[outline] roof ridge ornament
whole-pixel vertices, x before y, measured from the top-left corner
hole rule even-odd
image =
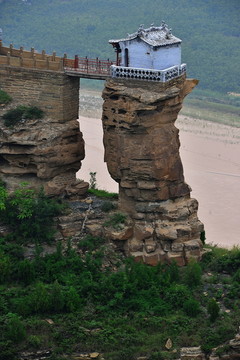
[[[140,35],[144,32],[145,28],[144,30],[144,24],[141,24],[139,27],[138,31],[137,32],[138,35]]]
[[[160,28],[162,29],[160,30],[168,30],[168,26],[164,20],[162,20]]]
[[[170,27],[168,30],[167,28],[166,39],[171,39],[172,37],[172,30]]]

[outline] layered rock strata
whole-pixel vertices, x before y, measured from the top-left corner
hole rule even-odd
[[[9,105],[0,105],[0,176],[6,183],[9,190],[13,190],[20,182],[27,181],[34,187],[38,188],[42,185],[48,195],[58,195],[66,191],[69,196],[86,191],[88,184],[80,184],[76,182],[76,173],[81,166],[81,161],[84,157],[84,143],[78,122],[79,92],[79,79],[71,78],[59,72],[34,70],[0,66],[1,88],[11,95],[13,100]],[[11,127],[6,127],[1,116],[18,105],[37,106],[44,112],[44,118],[36,120],[24,120]]]
[[[188,80],[183,76],[164,84],[151,82],[113,79],[107,81],[103,93],[104,102],[102,119],[104,134],[105,160],[112,178],[119,183],[119,208],[134,220],[133,234],[124,244],[126,254],[134,256],[138,260],[153,265],[159,262],[175,260],[179,265],[185,265],[188,260],[193,257],[197,259],[201,257],[202,244],[200,238],[203,227],[197,216],[198,202],[190,197],[190,187],[184,182],[183,168],[179,153],[179,130],[175,127],[174,123],[181,108],[184,97],[196,86],[198,80]]]

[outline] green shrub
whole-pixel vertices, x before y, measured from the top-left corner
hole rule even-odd
[[[206,238],[205,230],[204,232],[203,230],[200,234],[200,238],[203,244],[205,244]]]
[[[57,280],[53,283],[53,284],[50,291],[49,305],[49,309],[53,312],[55,312],[57,313],[62,311],[64,307],[65,303],[65,297],[62,288],[59,284]]]
[[[190,292],[188,288],[184,285],[180,284],[172,284],[166,289],[165,298],[166,301],[175,308],[178,307],[182,307],[186,300],[186,299],[190,297]]]
[[[29,346],[34,348],[35,349],[39,349],[41,345],[41,341],[42,342],[40,337],[36,335],[30,335],[28,338],[28,342]]]
[[[12,97],[6,92],[2,90],[0,90],[0,104],[7,104],[12,101]]]
[[[7,197],[7,192],[4,185],[2,184],[0,184],[0,211],[3,210],[5,210],[6,206],[5,204]]]
[[[116,213],[111,216],[110,216],[109,220],[104,223],[104,226],[109,227],[111,226],[112,227],[116,229],[120,229],[122,224],[124,224],[126,220],[127,216],[124,214],[120,213]]]
[[[34,264],[30,261],[26,259],[24,260],[19,262],[18,267],[18,280],[22,281],[25,285],[27,285],[34,281],[35,277],[35,271]]]
[[[49,311],[51,307],[51,301],[49,292],[47,287],[44,283],[40,282],[38,282],[33,290],[29,295],[28,300],[29,306],[32,312],[37,313],[44,313]]]
[[[173,261],[169,266],[168,264],[167,271],[168,275],[169,273],[169,278],[170,282],[178,282],[180,278],[179,267],[175,261]]]
[[[96,249],[103,244],[105,240],[103,238],[99,237],[95,237],[90,235],[86,235],[83,239],[80,240],[78,244],[78,248],[84,251],[92,251]]]
[[[215,299],[211,298],[213,299],[210,299],[207,306],[207,310],[210,317],[210,321],[213,322],[218,318],[220,310],[219,306]]]
[[[16,344],[12,344],[14,343],[10,340],[6,340],[2,341],[0,339],[0,352],[1,360],[16,360],[17,349]]]
[[[116,208],[116,206],[110,201],[104,201],[102,205],[101,206],[101,210],[104,212],[108,212]]]
[[[188,316],[192,317],[196,317],[200,312],[200,305],[198,301],[194,299],[190,298],[191,299],[186,300],[183,305],[183,309]]]
[[[70,286],[66,294],[65,295],[65,306],[67,311],[69,312],[73,312],[79,309],[80,303],[80,298],[76,290],[73,286]]]
[[[24,340],[26,336],[26,332],[25,327],[22,321],[18,315],[11,313],[8,314],[7,324],[7,328],[6,330],[7,334],[7,338],[14,342],[18,343]]]
[[[227,272],[231,274],[235,273],[239,268],[240,270],[240,248],[238,247],[234,247],[234,248],[230,250],[213,247],[212,250],[213,254],[211,262],[210,261],[209,266],[213,271],[223,272],[223,271]]]
[[[8,305],[6,300],[1,294],[0,299],[0,316],[7,313],[8,311]]]
[[[97,185],[96,178],[96,172],[91,172],[89,173],[90,177],[89,184],[90,189],[96,189]]]
[[[31,242],[39,243],[44,242],[50,242],[53,238],[55,230],[53,228],[54,220],[54,216],[58,215],[63,208],[63,206],[54,200],[47,197],[44,193],[42,188],[38,194],[33,190],[28,188],[26,183],[23,183],[14,193],[6,198],[4,203],[5,209],[0,210],[0,220],[11,227],[12,233],[6,237],[10,239],[18,242],[21,244]]]
[[[29,106],[19,106],[14,109],[12,109],[6,112],[3,116],[5,126],[10,127],[11,127],[24,120],[29,119],[42,119],[44,114],[43,111],[35,106],[27,107]]]
[[[0,251],[0,282],[1,284],[7,282],[11,273],[11,262],[9,256],[4,254]]]
[[[185,283],[191,288],[193,288],[200,285],[201,283],[202,270],[200,264],[195,261],[191,260],[188,264],[185,270],[185,274],[184,279]]]
[[[238,269],[235,274],[234,273],[232,280],[233,278],[233,282],[236,282],[240,283],[240,269]]]

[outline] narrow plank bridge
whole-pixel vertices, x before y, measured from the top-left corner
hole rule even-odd
[[[36,52],[33,47],[30,52],[25,50],[21,46],[20,49],[15,49],[12,44],[8,47],[3,46],[1,39],[0,42],[0,65],[6,65],[15,67],[19,67],[42,70],[60,71],[65,73],[69,76],[73,76],[81,78],[104,80],[111,77],[110,70],[111,65],[116,65],[116,62],[108,60],[90,59],[87,57],[79,57],[77,54],[74,59],[68,59],[66,54],[62,57],[58,57],[54,51],[51,55],[46,54],[45,49],[40,53]]]
[[[97,79],[102,80],[110,77],[110,69],[111,65],[116,65],[116,62],[110,61],[109,59],[107,60],[99,60],[98,58],[94,59],[90,59],[87,57],[83,58],[76,55],[74,60],[65,58],[63,61],[63,65],[65,73],[70,76],[77,76],[82,78]]]

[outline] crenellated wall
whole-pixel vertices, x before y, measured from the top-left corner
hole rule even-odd
[[[11,43],[9,47],[4,47],[0,39],[0,65],[5,65],[17,67],[36,68],[46,70],[63,71],[63,60],[67,57],[66,53],[63,58],[56,56],[55,52],[51,55],[46,54],[45,49],[40,53],[36,52],[32,47],[30,52],[25,50],[21,46],[20,49],[15,49]]]

